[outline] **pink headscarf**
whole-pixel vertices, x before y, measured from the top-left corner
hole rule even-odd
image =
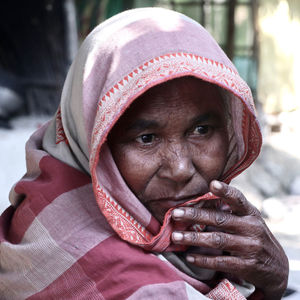
[[[106,140],[110,130],[133,101],[151,87],[171,79],[184,76],[193,76],[214,84],[220,87],[230,115],[229,133],[230,141],[228,163],[221,179],[227,183],[244,170],[255,160],[259,153],[261,145],[261,135],[250,90],[246,83],[240,78],[236,69],[218,45],[202,26],[182,14],[159,8],[146,8],[127,11],[111,18],[95,28],[83,43],[69,71],[63,90],[60,107],[54,119],[33,135],[27,146],[27,174],[10,193],[14,211],[3,215],[3,241],[0,247],[8,257],[13,250],[21,260],[17,262],[18,267],[28,269],[34,251],[47,258],[41,244],[35,245],[41,236],[47,241],[48,233],[58,246],[63,245],[63,250],[72,255],[75,262],[68,261],[63,267],[57,265],[57,274],[50,280],[44,280],[37,289],[31,287],[27,294],[29,298],[36,293],[46,291],[48,296],[56,289],[51,287],[78,260],[116,234],[123,240],[133,245],[147,250],[156,253],[180,249],[170,243],[170,235],[175,229],[170,217],[172,208],[167,213],[162,226],[127,187],[115,164]],[[73,238],[82,239],[81,249],[82,253],[76,257],[74,249],[65,244],[64,235],[74,232],[73,223],[81,228],[77,230]],[[203,293],[207,293],[209,288],[193,279],[187,280],[182,273],[181,278]],[[207,194],[188,203],[192,205],[204,199],[214,199],[213,195]],[[6,278],[6,287],[21,280],[19,275],[13,280]],[[4,270],[16,271],[15,266],[2,264]],[[29,242],[35,251],[25,250],[21,246]],[[113,252],[119,241],[106,246]],[[59,260],[62,254],[57,250],[52,256]],[[61,225],[61,232],[54,226],[56,221]],[[34,283],[38,278],[29,279]],[[244,299],[237,295],[235,299]],[[85,236],[92,238],[86,241]],[[103,265],[101,258],[98,264]],[[97,202],[100,212],[95,206]]]

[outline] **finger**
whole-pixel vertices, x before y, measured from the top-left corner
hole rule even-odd
[[[246,257],[258,252],[260,248],[260,244],[258,240],[251,237],[247,237],[235,235],[230,234],[222,232],[191,232],[184,231],[180,232],[173,232],[172,237],[172,241],[177,244],[191,246],[204,247],[227,251],[233,254],[237,254],[240,256]]]
[[[212,269],[218,271],[233,274],[237,276],[242,275],[245,269],[250,268],[253,264],[252,259],[243,259],[238,257],[232,256],[208,256],[196,254],[190,254],[185,258],[188,262],[200,267],[208,269]]]
[[[172,218],[177,221],[190,223],[195,224],[200,224],[217,227],[228,232],[235,233],[240,233],[244,231],[245,226],[248,227],[248,221],[238,216],[236,216],[228,212],[220,211],[213,209],[200,208],[188,207],[182,207],[175,209],[172,213]]]
[[[254,207],[238,189],[234,187],[228,185],[222,182],[215,180],[213,180],[210,184],[210,191],[217,196],[223,198],[225,202],[229,204],[232,209],[233,212],[238,215],[256,215],[256,216],[260,215],[260,214],[256,207]]]

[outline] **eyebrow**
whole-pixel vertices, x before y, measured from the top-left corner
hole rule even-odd
[[[157,122],[158,121],[143,119],[137,119],[125,129],[129,130],[127,131],[141,131],[149,129],[155,129],[160,127],[162,125]],[[197,116],[190,121],[191,124],[195,124],[204,122],[208,121],[212,121],[220,119],[219,115],[215,113],[209,112],[208,113],[202,114]]]
[[[220,116],[218,114],[210,112],[200,115],[197,116],[191,120],[192,125],[193,124],[200,123],[208,121],[213,121],[217,120],[216,121],[220,119]]]
[[[148,129],[154,129],[159,127],[159,123],[153,120],[141,119],[136,119],[131,125],[127,127],[127,130],[132,131],[136,130],[141,131]]]

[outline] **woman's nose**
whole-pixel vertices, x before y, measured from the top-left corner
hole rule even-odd
[[[161,167],[158,174],[161,178],[168,179],[177,183],[178,184],[183,185],[190,181],[194,174],[196,170],[194,166],[192,158],[192,154],[186,145],[179,143],[172,143],[166,146],[162,154],[162,160]]]

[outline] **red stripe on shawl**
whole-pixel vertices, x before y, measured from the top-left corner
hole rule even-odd
[[[121,240],[116,236],[112,236],[96,246],[81,258],[61,276],[44,290],[29,299],[73,299],[72,289],[78,290],[79,286],[87,294],[75,299],[86,299],[95,294],[95,287],[98,291],[100,300],[102,295],[107,300],[126,299],[140,288],[149,284],[162,283],[168,283],[180,280],[182,281],[178,274],[165,263],[152,254],[146,252],[140,248],[129,244]],[[90,282],[94,282],[93,286]]]
[[[0,216],[0,243],[6,240],[7,238],[7,233],[9,229],[10,225],[10,221],[12,217],[14,212],[14,208],[11,206],[10,205]]]
[[[37,215],[48,205],[60,195],[71,190],[87,184],[91,182],[91,178],[82,172],[50,156],[44,156],[39,163],[41,174],[35,179],[31,181],[27,180],[22,180],[18,182],[15,188],[16,193],[23,195],[26,197],[16,210],[13,218],[10,231],[7,238],[13,243],[19,243],[30,225]]]

